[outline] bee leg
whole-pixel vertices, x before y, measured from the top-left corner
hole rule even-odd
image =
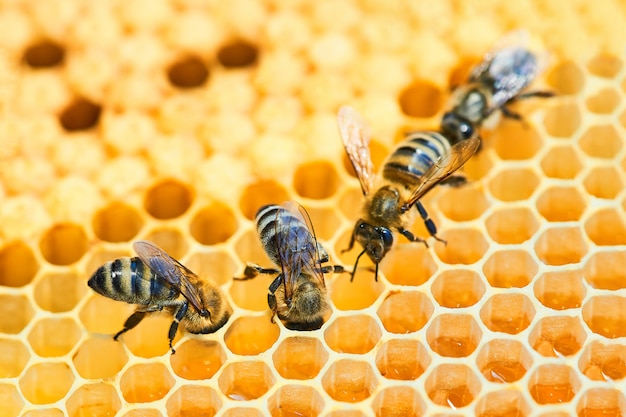
[[[518,113],[513,111],[507,107],[502,105],[501,110],[502,114],[507,118],[519,121],[523,120],[522,115]]]
[[[509,101],[514,101],[521,100],[533,97],[544,98],[548,98],[553,97],[557,94],[551,91],[547,91],[543,90],[545,91],[532,91],[520,94],[519,94]]]
[[[175,350],[173,347],[173,341],[176,335],[179,325],[180,321],[182,320],[186,313],[188,309],[188,302],[184,301],[186,302],[182,302],[174,317],[174,319],[169,329],[168,336],[169,342],[169,346],[171,350],[172,354],[174,354]]]
[[[352,271],[351,274],[350,282],[353,282],[354,278],[357,268],[357,266],[362,255],[366,253],[366,252],[364,249],[357,257]],[[376,268],[375,281],[377,281],[378,264],[376,264]]]
[[[330,273],[342,273],[347,272],[343,266],[339,265],[328,265],[321,268],[320,267],[320,272],[325,273],[323,274]]]
[[[142,310],[136,310],[132,315],[128,317],[124,324],[124,328],[114,335],[113,340],[117,341],[120,335],[132,329],[138,325],[148,313],[148,311]]]
[[[355,233],[353,230],[353,233],[352,233],[348,248],[341,250],[341,252],[342,254],[349,251],[354,247],[355,237]]]
[[[248,263],[245,268],[243,277],[233,277],[233,279],[238,280],[247,280],[255,278],[258,274],[277,274],[281,272],[276,269],[268,268],[264,268],[256,264]]]
[[[467,184],[468,182],[467,178],[465,176],[461,175],[451,175],[445,179],[440,182],[440,185],[443,185],[455,188],[457,188]]]
[[[419,200],[414,204],[424,222],[425,225],[430,235],[438,241],[443,242],[441,243],[447,244],[447,242],[437,236],[437,230],[436,225],[433,220],[429,217],[428,213]],[[399,231],[410,240],[412,240],[407,234],[407,232],[410,236],[414,236],[408,231],[403,229]],[[428,246],[425,241],[421,239],[413,237],[417,240],[422,241]]]
[[[268,305],[273,313],[271,318],[271,322],[274,323],[274,318],[276,314],[277,305],[275,293],[278,288],[281,284],[283,278],[281,273],[270,285],[268,289],[268,296],[267,294]]]

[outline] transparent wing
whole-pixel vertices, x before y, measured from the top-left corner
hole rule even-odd
[[[407,210],[420,198],[436,185],[462,167],[477,150],[480,144],[480,139],[475,136],[467,140],[459,142],[450,148],[447,153],[441,156],[424,174],[413,190],[408,200],[403,204],[403,209]]]
[[[141,261],[145,264],[158,276],[163,279],[179,291],[193,306],[201,315],[207,315],[208,313],[198,292],[191,281],[195,281],[199,279],[197,275],[173,258],[152,242],[140,240],[134,243],[133,247]]]
[[[350,106],[343,106],[339,109],[338,116],[338,123],[340,135],[342,139],[345,150],[358,178],[364,195],[368,195],[373,188],[375,174],[370,154],[369,144],[371,137],[369,126],[358,112]]]

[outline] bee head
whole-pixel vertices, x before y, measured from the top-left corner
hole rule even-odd
[[[380,262],[393,245],[393,234],[389,228],[382,226],[374,226],[364,222],[365,221],[361,221],[356,225],[355,234],[355,238],[364,249],[365,252],[372,261],[376,264]]]

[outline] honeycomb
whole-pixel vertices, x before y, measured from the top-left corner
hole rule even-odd
[[[598,2],[545,0],[522,2],[401,1],[159,0],[67,1],[1,0],[0,5],[0,129],[0,414],[4,416],[223,416],[586,416],[626,416],[626,261],[625,184],[626,74],[624,67],[626,8],[620,0]],[[516,103],[524,122],[502,120],[482,132],[484,147],[464,168],[471,184],[461,189],[438,187],[423,200],[447,244],[398,244],[382,263],[378,283],[366,267],[350,282],[348,274],[327,276],[333,312],[321,330],[297,333],[271,321],[265,294],[273,276],[234,283],[247,261],[270,265],[255,235],[253,217],[259,205],[295,199],[304,205],[334,262],[352,266],[358,251],[344,252],[363,197],[338,136],[335,116],[338,106],[349,103],[363,113],[373,129],[372,155],[376,166],[408,129],[436,128],[450,91],[500,36],[522,26],[551,58],[532,88],[556,91],[557,97]],[[176,334],[174,356],[169,353],[167,337],[171,316],[153,314],[115,343],[112,339],[134,307],[96,295],[85,285],[92,272],[104,262],[132,254],[133,240],[150,239],[200,275],[220,284],[235,312],[226,326],[211,335]],[[419,220],[411,231],[425,238],[429,236]]]

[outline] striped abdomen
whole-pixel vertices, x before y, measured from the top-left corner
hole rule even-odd
[[[96,270],[89,280],[88,285],[95,291],[102,295],[112,299],[133,304],[150,305],[157,303],[163,305],[167,305],[169,300],[175,301],[179,296],[179,292],[147,267],[137,256],[132,258],[122,258],[106,263]]]

